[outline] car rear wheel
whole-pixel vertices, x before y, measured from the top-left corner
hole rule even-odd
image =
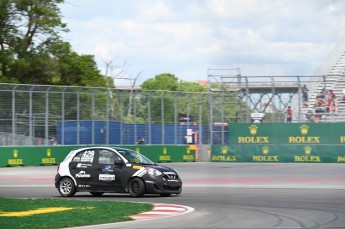
[[[99,197],[103,195],[105,193],[101,192],[90,192],[91,195],[97,197]]]
[[[59,189],[58,189],[61,196],[68,197],[74,196],[74,195],[76,192],[75,184],[71,178],[65,177],[66,178],[62,178],[59,183]]]
[[[129,188],[128,186],[129,194],[133,197],[140,197],[144,195],[145,193],[145,185],[143,181],[139,178],[133,178],[129,183]]]

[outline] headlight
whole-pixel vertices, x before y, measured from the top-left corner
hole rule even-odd
[[[153,168],[148,168],[147,172],[149,173],[147,174],[154,176],[159,176],[163,174],[158,170]]]

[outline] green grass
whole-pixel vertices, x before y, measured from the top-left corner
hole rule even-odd
[[[102,201],[63,200],[53,199],[18,199],[0,198],[0,228],[12,229],[16,228],[33,228],[37,229],[50,228],[48,229],[87,225],[126,221],[131,220],[130,216],[139,213],[152,210],[154,205],[150,204],[126,202]],[[62,208],[73,208],[70,210],[56,212],[35,214],[27,216],[4,216],[4,214],[16,212],[19,213],[31,211],[43,208]]]

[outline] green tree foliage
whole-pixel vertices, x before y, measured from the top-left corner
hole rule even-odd
[[[156,75],[155,78],[152,78],[145,81],[141,86],[142,89],[147,90],[162,90],[173,91],[177,91],[179,83],[178,79],[174,74],[166,73],[161,73],[163,74]]]
[[[164,73],[156,76],[144,82],[141,88],[145,91],[144,101],[150,108],[151,113],[150,116],[152,122],[162,123],[160,122],[171,123],[178,121],[178,114],[188,114],[191,116],[197,117],[200,110],[199,108],[200,104],[207,104],[207,98],[203,96],[199,93],[207,92],[207,88],[196,83],[179,80],[174,74]],[[205,106],[201,109],[206,112],[207,110],[207,106]],[[208,118],[206,114],[204,118]],[[144,112],[147,109],[143,109]]]
[[[68,31],[66,24],[61,21],[60,9],[58,5],[64,3],[64,0],[0,0],[0,82],[12,82],[17,83],[75,85],[82,86],[106,86],[106,81],[97,68],[93,55],[79,55],[73,51],[69,43],[62,41],[59,33]]]

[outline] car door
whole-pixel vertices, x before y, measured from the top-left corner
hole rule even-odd
[[[123,165],[114,164],[115,160],[122,160],[115,152],[109,149],[100,148],[97,155],[97,159],[95,163],[95,169],[96,167],[95,175],[92,179],[92,183],[96,183],[97,189],[107,191],[113,191],[122,192],[124,189],[123,185],[121,185],[121,177]]]
[[[95,158],[97,150],[98,149],[92,148],[88,149],[86,149],[76,154],[72,160],[69,165],[69,169],[71,174],[75,179],[77,183],[77,187],[79,190],[84,189],[88,189],[93,188],[92,179],[94,175],[94,170]]]

